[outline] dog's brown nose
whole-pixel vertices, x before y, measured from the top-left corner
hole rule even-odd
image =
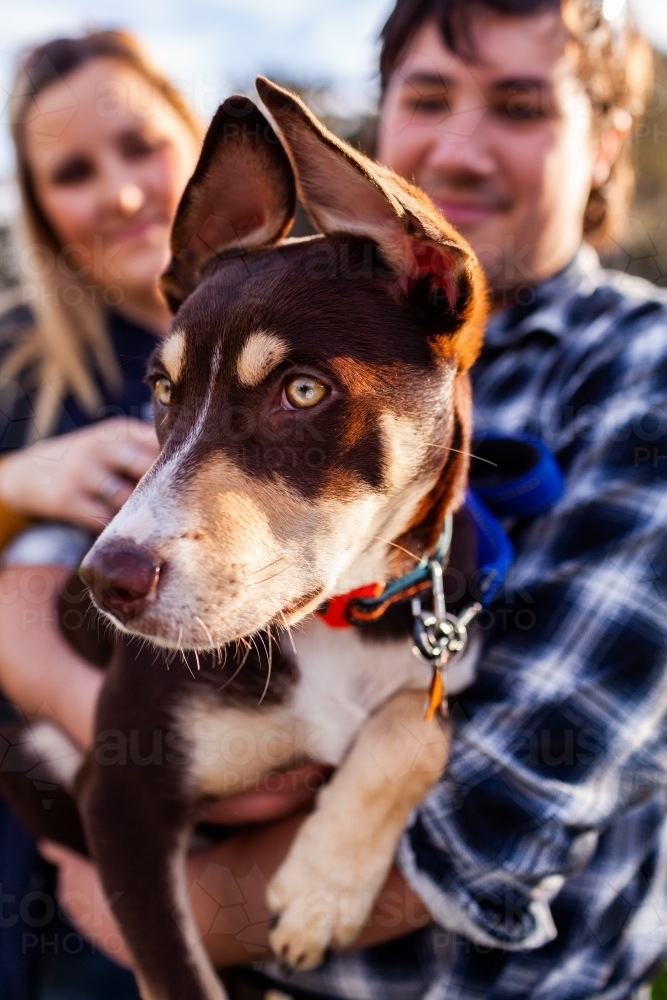
[[[85,559],[79,571],[99,607],[115,615],[125,621],[142,611],[145,600],[156,588],[159,580],[160,565],[148,552],[137,547],[126,545],[116,545],[111,543],[95,552]]]

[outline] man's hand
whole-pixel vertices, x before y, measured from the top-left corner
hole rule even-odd
[[[277,822],[250,827],[212,847],[188,856],[186,878],[191,904],[202,942],[216,969],[272,959],[268,938],[273,917],[266,903],[266,886],[286,856],[305,815],[299,813]],[[59,868],[58,892],[61,905],[79,931],[120,964],[131,966],[132,959],[122,940],[122,934],[106,902],[95,867],[91,862],[57,845],[42,843],[39,848],[44,857]],[[368,947],[409,934],[429,924],[432,919],[422,901],[407,884],[397,869],[393,868],[377,899],[373,912],[352,949]],[[235,888],[230,900],[230,885]]]
[[[121,417],[104,421],[58,437],[41,440],[28,447],[4,456],[0,464],[0,501],[19,515],[44,519],[66,520],[98,533],[126,501],[139,480],[157,457],[159,447],[152,425],[138,419]]]

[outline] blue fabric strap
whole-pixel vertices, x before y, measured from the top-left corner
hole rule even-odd
[[[502,588],[513,560],[514,552],[511,542],[497,519],[481,500],[474,490],[468,490],[465,503],[465,508],[474,523],[476,529],[478,549],[479,581],[477,588],[479,592],[479,600],[484,608],[488,607]]]
[[[550,510],[561,497],[564,487],[562,473],[552,453],[538,438],[528,434],[510,436],[492,433],[473,441],[473,466],[471,472],[471,484],[477,496],[499,517],[535,517]]]

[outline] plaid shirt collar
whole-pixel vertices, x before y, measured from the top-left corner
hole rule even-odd
[[[537,329],[558,339],[566,335],[571,326],[568,315],[571,307],[572,296],[578,292],[588,294],[604,280],[605,273],[601,267],[597,252],[589,244],[583,244],[568,265],[556,274],[535,285],[527,285],[517,291],[518,302],[492,315],[486,329],[485,347],[498,348],[517,345],[525,336],[532,335]]]

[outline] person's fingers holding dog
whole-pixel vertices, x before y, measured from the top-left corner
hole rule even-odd
[[[146,472],[157,456],[158,446],[153,427],[142,422],[121,418],[90,429],[99,431],[100,447],[99,464],[94,471],[101,473],[94,488],[90,491],[96,499],[106,506],[111,515],[115,514],[129,497],[138,481]]]
[[[137,482],[156,458],[159,448],[152,425],[133,418],[119,417],[104,421],[59,437],[43,440],[8,456],[0,464],[0,500],[19,515],[70,521],[98,532],[127,500]]]

